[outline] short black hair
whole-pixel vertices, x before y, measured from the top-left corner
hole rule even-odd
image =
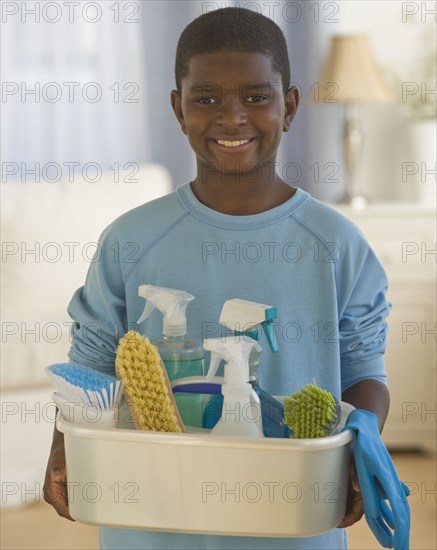
[[[175,64],[175,76],[177,92],[181,93],[181,80],[189,74],[189,63],[192,57],[199,54],[223,51],[240,51],[264,54],[271,57],[273,70],[281,74],[283,91],[285,96],[290,85],[290,66],[287,46],[284,34],[278,25],[271,19],[257,12],[248,9],[233,7],[227,7],[205,13],[195,19],[183,30],[177,45]]]

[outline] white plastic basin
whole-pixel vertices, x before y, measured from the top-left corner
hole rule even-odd
[[[75,520],[89,524],[114,527],[228,535],[298,537],[320,534],[337,526],[345,515],[352,433],[348,430],[329,437],[314,439],[259,439],[217,436],[201,433],[174,434],[138,431],[133,429],[103,429],[71,423],[58,416],[57,428],[64,433],[70,513]],[[353,407],[342,402],[342,426]]]

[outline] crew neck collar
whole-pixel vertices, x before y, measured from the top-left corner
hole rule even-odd
[[[273,224],[289,216],[304,204],[310,197],[309,193],[298,187],[292,197],[285,202],[278,206],[257,214],[247,215],[235,215],[225,214],[212,209],[200,202],[194,193],[191,187],[191,182],[187,182],[175,190],[183,206],[195,216],[209,224],[224,228],[233,229],[252,229]]]

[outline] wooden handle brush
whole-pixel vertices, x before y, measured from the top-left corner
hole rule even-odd
[[[167,432],[186,432],[178,410],[164,365],[157,349],[147,338],[135,331],[131,330],[120,339],[116,355],[116,368],[117,378],[122,379],[126,401],[136,427],[141,430]]]

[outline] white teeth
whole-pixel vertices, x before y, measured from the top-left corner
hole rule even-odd
[[[216,142],[227,147],[236,147],[240,145],[248,143],[250,140],[233,141],[229,141],[219,140]]]

